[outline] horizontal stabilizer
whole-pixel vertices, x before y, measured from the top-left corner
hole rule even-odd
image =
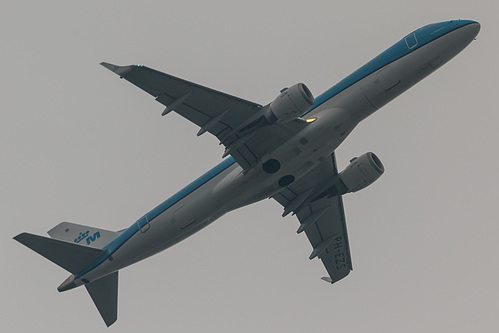
[[[70,272],[76,274],[89,266],[103,256],[107,252],[104,250],[98,249],[58,240],[44,237],[27,233],[22,233],[13,238],[16,240],[56,264]]]
[[[118,285],[118,273],[117,271],[113,273],[90,283],[84,285],[85,286],[92,299],[103,319],[108,327],[114,323],[117,319]]]
[[[101,249],[108,244],[120,234],[119,232],[115,232],[93,227],[73,223],[67,222],[62,222],[47,232],[51,238],[56,239],[87,246]]]

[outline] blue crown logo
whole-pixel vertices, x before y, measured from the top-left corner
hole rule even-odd
[[[74,239],[74,242],[78,244],[84,240],[86,240],[86,245],[89,245],[100,237],[100,231],[95,232],[93,235],[93,236],[88,234],[91,232],[89,230],[85,232],[80,232],[78,237]]]
[[[74,240],[75,243],[79,243],[83,240],[88,237],[90,231],[88,230],[89,231],[84,232],[86,233],[80,232],[78,237]]]

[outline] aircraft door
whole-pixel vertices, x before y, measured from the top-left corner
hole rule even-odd
[[[406,44],[409,49],[412,49],[417,46],[418,42],[415,32],[411,34],[404,38],[406,39],[405,40]]]
[[[150,224],[148,219],[147,214],[146,214],[136,222],[141,233],[145,233],[150,228]]]

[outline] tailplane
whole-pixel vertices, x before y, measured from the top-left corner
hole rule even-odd
[[[48,238],[27,233],[22,233],[13,238],[17,241],[73,274],[60,285],[58,289],[61,292],[77,287],[75,280],[75,274],[77,274],[106,255],[106,250],[89,246],[85,246],[74,242],[52,238]],[[107,326],[109,326],[115,322],[117,318],[118,271],[91,282],[84,284],[87,290]],[[62,235],[69,235],[69,231],[64,231],[60,224],[49,232],[50,236],[55,235],[60,239],[61,235],[59,231],[63,231]],[[101,237],[105,237],[107,232],[103,232]],[[94,230],[87,227],[87,230]],[[57,232],[52,232],[55,228]],[[65,227],[71,227],[71,225]]]
[[[118,271],[92,282],[85,284],[86,288],[104,321],[108,327],[114,323],[117,319],[118,290]]]
[[[106,252],[106,250],[93,248],[55,239],[48,238],[27,233],[22,233],[13,238],[16,240],[59,266],[72,273],[77,274],[102,257]]]

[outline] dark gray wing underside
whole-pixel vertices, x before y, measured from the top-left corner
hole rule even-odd
[[[305,127],[306,123],[297,120],[281,124],[274,124],[266,126],[256,126],[262,119],[264,106],[202,86],[144,66],[118,66],[107,63],[100,63],[105,67],[155,97],[157,101],[166,107],[162,114],[165,115],[173,111],[200,127],[198,135],[208,132],[214,135],[226,148],[225,154],[230,154],[243,169],[248,169],[260,162],[263,156],[274,150]]]
[[[329,161],[325,161],[305,176],[273,197],[277,201],[286,209],[297,198],[305,192],[306,196],[301,204],[293,210],[300,222],[298,233],[305,232],[313,248],[310,259],[317,257],[321,259],[333,283],[345,277],[353,269],[352,265],[343,204],[341,196],[327,197],[317,197],[322,191],[322,184],[330,182],[338,175],[334,154]]]

